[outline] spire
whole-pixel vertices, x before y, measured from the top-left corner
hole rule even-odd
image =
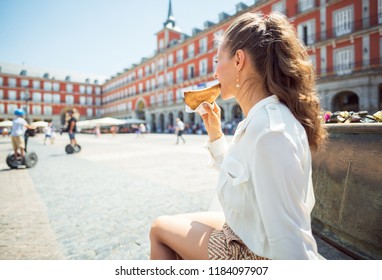
[[[168,16],[166,22],[164,22],[164,27],[175,27],[175,17],[173,15],[172,9],[172,5],[171,0],[169,0],[169,5]]]

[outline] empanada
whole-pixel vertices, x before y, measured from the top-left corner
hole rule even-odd
[[[198,90],[192,90],[186,91],[184,92],[185,102],[192,110],[195,110],[199,105],[205,101],[212,103],[216,100],[220,93],[220,87],[221,87],[220,83],[219,83],[215,85],[204,89]]]

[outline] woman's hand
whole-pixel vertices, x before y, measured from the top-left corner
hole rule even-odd
[[[203,102],[203,107],[207,113],[201,116],[203,120],[204,124],[210,140],[211,142],[216,140],[220,138],[223,135],[221,127],[221,110],[215,102],[212,105],[207,102]]]

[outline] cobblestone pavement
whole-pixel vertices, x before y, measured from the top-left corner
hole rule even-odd
[[[149,252],[149,231],[151,222],[159,215],[208,210],[214,197],[217,175],[215,171],[206,167],[208,159],[208,153],[202,146],[206,136],[184,135],[188,143],[175,145],[176,135],[146,135],[140,138],[132,134],[118,134],[113,137],[109,134],[105,134],[98,138],[92,135],[81,135],[76,136],[83,149],[80,154],[66,155],[64,148],[68,141],[67,135],[58,136],[54,145],[43,145],[43,136],[39,135],[29,139],[29,148],[38,154],[39,159],[35,168],[10,170],[4,161],[11,146],[10,139],[0,137],[0,259],[147,259]]]
[[[144,260],[149,258],[149,231],[152,220],[159,215],[213,210],[218,209],[215,191],[217,172],[207,167],[208,153],[202,146],[207,136],[185,135],[186,144],[175,145],[176,135],[151,134],[138,137],[133,134],[102,135],[98,138],[92,135],[77,134],[77,140],[82,146],[82,150],[79,154],[67,155],[64,150],[69,138],[65,135],[58,135],[55,144],[43,145],[43,135],[37,135],[29,140],[29,150],[37,152],[39,159],[37,165],[29,169],[10,170],[4,161],[11,148],[10,138],[0,138],[0,259],[75,259],[122,259]],[[327,250],[331,259],[344,259],[331,250]],[[319,246],[324,249],[327,245],[318,240]]]

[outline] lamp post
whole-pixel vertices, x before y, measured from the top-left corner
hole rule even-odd
[[[30,94],[28,90],[27,89],[24,91],[23,98],[25,100],[25,104],[26,120],[28,123],[29,125],[28,112],[28,102],[30,99]],[[28,129],[24,134],[25,150],[26,153],[27,151],[27,145],[29,134]]]
[[[30,94],[28,90],[26,89],[23,94],[23,98],[25,101],[25,105],[26,119],[29,124],[28,113],[28,102],[30,99]]]

